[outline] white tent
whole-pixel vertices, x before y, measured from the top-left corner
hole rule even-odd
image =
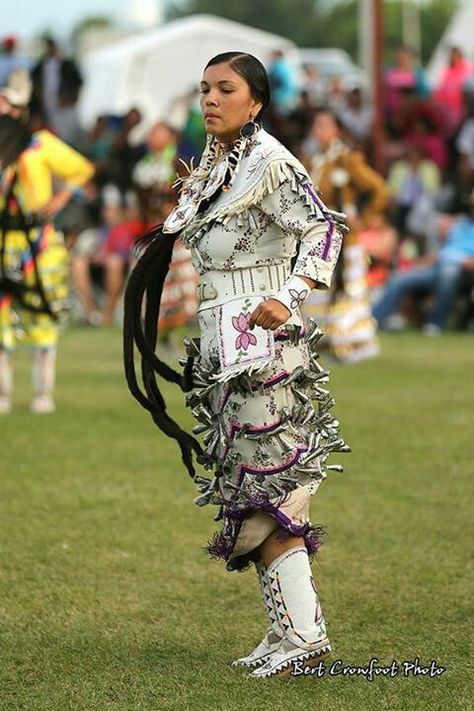
[[[146,122],[166,117],[172,103],[178,97],[188,93],[199,84],[203,68],[212,55],[231,50],[242,50],[253,54],[267,65],[272,49],[282,49],[290,61],[297,62],[297,51],[295,45],[288,39],[221,18],[205,15],[194,15],[128,38],[103,48],[92,51],[84,58],[83,67],[85,78],[85,86],[82,92],[79,108],[82,124],[87,127],[102,113],[124,113],[132,107],[138,107],[142,112]]]
[[[442,68],[446,65],[449,47],[456,46],[463,50],[467,58],[474,61],[474,40],[473,36],[474,24],[474,0],[465,0],[453,15],[434,53],[430,60],[427,70],[429,80],[432,85],[436,83],[440,76]]]

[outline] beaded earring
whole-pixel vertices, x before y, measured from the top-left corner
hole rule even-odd
[[[242,126],[240,130],[240,136],[247,139],[252,138],[260,129],[260,125],[253,119],[251,119]]]

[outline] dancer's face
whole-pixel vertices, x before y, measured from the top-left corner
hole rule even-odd
[[[240,128],[247,122],[256,117],[263,105],[253,98],[247,81],[230,67],[228,63],[209,66],[204,72],[201,84],[201,108],[207,132],[213,135],[221,142],[233,141],[239,137]]]

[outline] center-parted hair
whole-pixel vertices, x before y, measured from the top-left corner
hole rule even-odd
[[[249,87],[251,95],[254,99],[262,104],[262,108],[255,119],[260,119],[270,102],[270,82],[265,67],[257,58],[250,54],[237,51],[229,51],[215,56],[208,62],[205,68],[221,64],[228,64],[238,74],[245,80]]]

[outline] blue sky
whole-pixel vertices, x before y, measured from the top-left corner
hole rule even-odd
[[[124,8],[125,0],[2,0],[0,37],[10,34],[16,35],[20,38],[27,38],[48,31],[56,35],[63,37],[67,36],[77,23],[86,17],[92,15],[115,15],[119,17]]]

